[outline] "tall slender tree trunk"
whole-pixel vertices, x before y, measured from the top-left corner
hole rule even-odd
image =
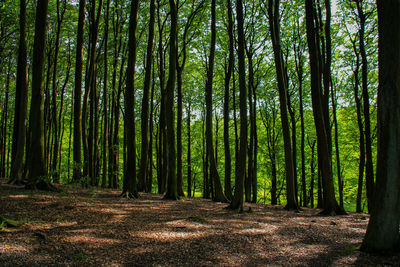
[[[136,198],[138,197],[136,174],[136,147],[135,124],[135,94],[134,90],[135,74],[135,68],[137,52],[137,35],[138,18],[139,0],[132,0],[131,7],[129,29],[128,56],[128,62],[126,74],[127,76],[125,94],[125,118],[126,136],[127,150],[124,174],[124,182],[122,195],[129,197]]]
[[[189,197],[193,196],[191,195],[192,189],[192,173],[191,154],[191,128],[190,130],[191,122],[191,104],[189,101],[187,109],[187,136],[188,140],[187,147],[187,196]]]
[[[362,202],[363,180],[365,164],[365,151],[364,130],[361,107],[361,100],[359,96],[359,78],[360,60],[360,56],[357,50],[355,40],[353,43],[353,49],[355,53],[356,59],[356,63],[355,68],[353,72],[354,74],[354,81],[353,90],[354,98],[356,105],[357,123],[359,131],[359,148],[360,154],[359,158],[358,179],[358,183],[356,203],[356,212],[362,212]]]
[[[108,96],[107,98],[108,92],[108,45],[109,23],[109,18],[110,0],[107,0],[106,7],[105,21],[104,40],[104,68],[103,91],[103,116],[104,124],[103,128],[102,151],[102,177],[101,186],[105,189],[107,182],[107,154],[108,128],[108,122],[109,118],[108,111]]]
[[[360,26],[358,33],[359,39],[359,50],[361,57],[362,69],[361,67],[362,88],[363,110],[364,119],[365,147],[366,160],[365,164],[366,190],[367,195],[368,211],[371,212],[372,203],[371,202],[373,198],[374,192],[374,177],[373,170],[372,147],[371,129],[370,114],[370,104],[368,88],[368,64],[367,53],[365,47],[365,30],[366,16],[362,6],[363,0],[357,0],[356,3]]]
[[[232,5],[230,0],[226,1],[228,16],[228,24],[229,48],[229,54],[228,63],[226,67],[225,74],[225,82],[224,105],[224,141],[225,163],[225,168],[224,193],[228,200],[232,200],[231,176],[231,172],[232,168],[229,136],[229,115],[230,89],[230,85],[234,64],[234,45],[233,26],[234,28],[233,18]]]
[[[82,78],[82,67],[83,63],[82,61],[83,55],[84,30],[85,8],[85,0],[79,0],[79,15],[78,22],[77,43],[76,50],[75,73],[74,103],[74,117],[73,150],[73,181],[76,182],[80,180],[82,175],[81,169],[82,165],[81,152],[81,116]]]
[[[229,208],[240,211],[243,211],[243,194],[244,180],[246,169],[247,140],[247,105],[246,101],[247,97],[246,82],[245,59],[245,47],[244,26],[243,5],[242,0],[236,0],[236,9],[238,28],[237,27],[238,35],[238,56],[239,78],[240,106],[240,143],[238,155],[236,159],[237,164],[236,165],[237,167],[235,171],[235,190],[234,195],[232,201],[229,206]]]
[[[142,105],[141,122],[141,154],[139,171],[138,184],[138,191],[146,191],[146,182],[148,174],[147,172],[148,168],[148,153],[149,151],[148,146],[149,146],[148,142],[149,110],[149,97],[153,56],[154,27],[155,23],[155,0],[150,0],[150,11],[149,32],[147,44],[146,58],[145,75],[143,91]]]
[[[342,209],[344,209],[343,190],[344,183],[343,180],[341,173],[340,161],[339,144],[339,134],[337,118],[336,112],[337,108],[336,96],[336,92],[333,87],[333,84],[331,87],[331,101],[332,105],[333,121],[335,129],[334,134],[335,149],[336,159],[337,174],[338,182],[339,200],[339,204]]]
[[[20,0],[20,16],[19,20],[20,28],[19,39],[17,72],[16,91],[15,104],[14,119],[13,138],[12,155],[11,166],[10,183],[18,184],[22,183],[24,168],[24,153],[26,137],[26,124],[28,100],[28,95],[27,64],[27,57],[26,34],[26,0]]]
[[[280,106],[282,129],[285,150],[286,182],[287,203],[285,209],[298,209],[297,199],[295,193],[295,188],[293,159],[291,145],[290,134],[287,110],[287,100],[288,90],[287,79],[285,78],[283,58],[280,41],[279,18],[279,0],[269,0],[268,12],[271,35],[274,51],[275,65],[279,92]]]
[[[58,61],[58,57],[60,45],[60,41],[61,27],[64,17],[66,6],[65,0],[63,4],[62,10],[60,10],[60,0],[57,0],[56,4],[57,8],[57,25],[55,41],[55,49],[52,78],[52,90],[51,94],[52,108],[52,112],[51,116],[52,120],[54,136],[51,170],[54,182],[59,183],[60,177],[59,170],[57,169],[58,163],[58,158],[60,138],[60,131],[58,118],[57,97],[57,79]],[[48,148],[51,149],[51,147]]]
[[[216,38],[216,1],[212,0],[211,5],[211,39],[210,54],[208,62],[207,76],[206,89],[206,149],[210,166],[210,171],[211,179],[215,188],[215,194],[213,194],[213,200],[219,202],[228,202],[223,192],[221,183],[219,175],[217,169],[213,146],[212,121],[212,89],[213,85],[214,65]]]

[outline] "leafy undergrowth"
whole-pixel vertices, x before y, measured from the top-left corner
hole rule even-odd
[[[258,204],[245,204],[245,209],[251,208],[252,212],[237,213],[223,208],[227,205],[208,200],[186,198],[182,201],[166,201],[159,195],[141,194],[140,199],[119,198],[120,191],[105,189],[84,189],[61,186],[63,192],[26,191],[21,187],[2,185],[0,190],[0,215],[25,223],[20,226],[11,228],[3,228],[0,232],[0,266],[39,266],[50,265],[65,266],[69,265],[88,266],[210,266],[248,266],[281,265],[322,266],[357,265],[361,266],[398,265],[400,261],[398,256],[380,256],[363,253],[357,250],[365,233],[368,217],[362,214],[351,214],[347,216],[328,217],[318,216],[318,210],[304,209],[299,213],[284,210],[282,206],[273,206]]]

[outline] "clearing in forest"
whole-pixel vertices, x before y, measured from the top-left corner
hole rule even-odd
[[[346,216],[326,217],[317,215],[319,210],[305,208],[301,212],[285,211],[282,206],[274,206],[259,204],[245,204],[246,213],[238,213],[223,208],[227,205],[203,199],[184,198],[180,201],[164,201],[160,195],[142,194],[140,199],[130,199],[118,198],[120,191],[105,189],[85,189],[62,186],[62,193],[53,193],[38,191],[27,191],[21,187],[2,185],[0,191],[0,215],[25,223],[19,227],[8,227],[0,229],[0,266],[42,266],[46,265],[113,266],[222,266],[305,265],[309,266],[348,265],[371,266],[400,264],[400,256],[380,256],[363,253],[356,249],[361,243],[368,221],[368,215],[351,213]]]

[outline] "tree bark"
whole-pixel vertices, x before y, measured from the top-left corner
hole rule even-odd
[[[147,172],[148,168],[148,142],[149,110],[149,95],[151,79],[151,75],[153,58],[153,46],[154,36],[155,14],[155,0],[150,0],[150,11],[149,32],[147,44],[146,58],[145,75],[143,91],[142,105],[141,122],[141,154],[139,171],[138,184],[138,191],[146,191],[146,182],[148,174]]]
[[[213,194],[213,201],[222,202],[228,202],[223,192],[221,183],[219,175],[217,169],[213,146],[212,119],[212,89],[213,85],[214,65],[216,38],[216,0],[211,0],[211,38],[210,53],[208,63],[206,89],[206,145],[207,149],[206,149],[210,166],[210,177],[215,187],[215,194]]]
[[[137,35],[138,18],[139,0],[133,0],[131,4],[129,30],[128,53],[128,63],[126,73],[127,77],[126,81],[125,98],[125,121],[127,144],[127,155],[125,163],[126,168],[124,171],[124,182],[122,195],[123,195],[129,198],[137,198],[138,196],[136,176],[136,147],[135,124],[135,91],[134,87],[135,77],[135,68],[137,52]]]
[[[296,200],[295,191],[294,170],[292,153],[287,108],[287,97],[288,87],[284,72],[284,67],[283,58],[280,41],[279,18],[279,0],[269,0],[268,12],[269,16],[269,22],[274,52],[275,63],[279,94],[282,129],[283,137],[284,141],[286,174],[286,189],[287,203],[285,207],[287,209],[298,209],[297,198]]]
[[[228,24],[229,48],[229,54],[228,63],[226,67],[225,74],[225,82],[224,105],[224,144],[225,162],[225,166],[224,193],[228,200],[232,200],[231,175],[231,168],[232,170],[231,161],[231,157],[229,137],[229,118],[230,84],[231,76],[232,76],[234,60],[234,45],[233,26],[234,28],[233,18],[232,5],[230,0],[227,0],[226,3],[227,6]]]
[[[324,209],[321,213],[332,215],[339,214],[343,214],[344,210],[337,203],[334,192],[331,161],[330,134],[326,129],[330,129],[329,122],[326,117],[326,102],[325,96],[322,92],[321,82],[322,74],[322,69],[319,51],[320,37],[319,39],[318,29],[319,25],[315,21],[316,12],[313,0],[306,0],[305,4],[306,10],[307,44],[308,42],[310,60],[311,76],[311,86],[312,106],[317,136],[318,166],[321,171],[323,186],[323,195]],[[330,65],[325,63],[325,68]],[[330,6],[326,8],[330,11]]]
[[[82,65],[83,49],[84,35],[85,4],[85,0],[79,0],[79,16],[78,20],[77,43],[76,51],[75,72],[75,77],[74,100],[74,117],[73,150],[73,181],[76,182],[80,180],[82,175],[81,170],[82,161],[81,158],[81,101],[82,93],[81,89],[82,85]]]
[[[42,179],[46,179],[47,173],[45,161],[44,132],[44,115],[43,110],[44,106],[43,99],[44,94],[43,89],[44,52],[46,37],[46,27],[48,4],[48,0],[38,0],[36,9],[35,32],[33,52],[32,73],[32,90],[30,114],[30,146],[27,161],[27,173],[28,181],[27,188],[41,188],[45,189],[50,185]]]
[[[28,99],[28,95],[27,64],[27,57],[26,34],[26,0],[20,0],[20,14],[19,18],[20,28],[18,55],[17,75],[16,86],[16,95],[15,104],[14,121],[13,138],[12,155],[11,166],[10,183],[16,184],[20,184],[22,183],[24,168],[24,153],[26,137],[26,126]]]
[[[245,47],[244,26],[243,5],[242,0],[236,0],[236,4],[238,40],[238,56],[239,78],[240,106],[240,142],[238,156],[236,159],[237,164],[236,165],[237,167],[235,171],[235,190],[234,195],[232,201],[229,206],[230,209],[238,210],[239,212],[243,211],[243,194],[244,180],[246,169],[247,140],[247,105],[246,101],[247,97],[246,82],[245,59]]]
[[[374,192],[370,219],[365,237],[360,250],[371,252],[394,251],[399,251],[400,247],[400,216],[400,116],[400,33],[397,28],[400,22],[400,0],[377,0],[378,14],[378,28],[379,38],[378,43],[379,53],[378,57],[379,67],[378,108],[377,114],[378,132],[377,164],[376,173],[376,183]]]
[[[373,170],[372,147],[371,129],[370,114],[370,104],[368,88],[368,64],[367,53],[365,49],[365,30],[366,16],[364,13],[362,5],[363,0],[357,0],[356,3],[360,26],[358,33],[359,39],[359,50],[361,57],[362,69],[361,67],[362,83],[362,92],[363,106],[365,143],[365,150],[366,160],[365,165],[366,191],[367,195],[368,211],[371,212],[371,206],[372,208],[371,200],[373,199],[374,191],[374,177]]]
[[[176,168],[175,130],[174,127],[174,92],[176,79],[177,53],[177,25],[178,13],[176,4],[176,0],[169,0],[171,19],[170,39],[169,43],[170,47],[169,62],[169,76],[166,89],[166,114],[167,136],[168,175],[167,188],[165,198],[175,200],[179,199],[178,190]]]
[[[108,122],[109,118],[108,111],[108,80],[108,44],[109,22],[109,18],[110,0],[107,0],[106,7],[105,21],[104,40],[104,67],[103,90],[103,116],[104,124],[103,129],[102,152],[102,176],[101,187],[105,189],[107,182],[107,152],[108,128]]]

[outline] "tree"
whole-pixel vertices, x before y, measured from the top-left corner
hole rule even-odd
[[[230,82],[234,69],[234,31],[234,27],[232,7],[231,1],[227,0],[226,3],[227,6],[228,24],[229,48],[229,53],[228,64],[226,65],[225,76],[225,83],[224,106],[224,141],[225,163],[225,174],[224,193],[226,197],[230,200],[232,199],[231,176],[231,168],[232,170],[231,161],[231,157],[229,137],[229,110]]]
[[[106,7],[105,27],[104,34],[104,63],[103,96],[103,114],[104,126],[103,130],[102,151],[102,166],[103,164],[102,173],[102,178],[101,185],[104,189],[106,187],[107,179],[107,150],[108,128],[108,123],[109,119],[108,112],[108,94],[107,90],[108,86],[107,81],[108,83],[108,44],[109,22],[109,18],[110,0],[107,0]]]
[[[330,72],[325,68],[330,68],[330,41],[328,37],[330,32],[330,4],[329,0],[325,1],[327,21],[325,27],[326,43],[325,47],[327,56],[326,63],[322,60],[319,28],[320,19],[317,15],[316,6],[313,0],[305,0],[306,17],[307,39],[309,53],[311,76],[311,86],[312,106],[317,137],[317,148],[319,168],[321,170],[323,189],[324,214],[343,214],[344,210],[339,206],[335,198],[332,171],[331,152],[331,144],[329,116],[329,110],[327,96],[329,100]],[[322,89],[322,74],[324,74],[324,92]]]
[[[287,198],[286,209],[298,209],[298,205],[295,193],[295,182],[293,160],[291,146],[290,134],[287,110],[288,83],[284,71],[284,64],[280,41],[279,18],[279,0],[269,0],[268,5],[268,14],[271,36],[273,46],[278,87],[280,103],[282,130],[284,140],[285,156],[286,178],[286,188]]]
[[[26,0],[20,0],[20,18],[19,20],[20,26],[18,54],[17,79],[16,84],[16,94],[14,118],[13,143],[12,160],[11,166],[10,183],[18,184],[22,183],[24,167],[24,153],[26,137],[26,122],[28,101],[27,62],[26,32]]]
[[[391,251],[400,249],[400,232],[399,228],[400,224],[400,159],[400,118],[398,115],[400,110],[400,33],[397,28],[400,22],[400,0],[377,0],[378,13],[379,51],[379,76],[378,99],[378,140],[376,178],[376,182],[374,191],[371,215],[366,234],[362,243],[361,250],[371,252]]]
[[[153,56],[154,27],[155,21],[155,0],[150,0],[150,11],[149,32],[147,46],[146,56],[145,77],[144,82],[142,103],[141,124],[142,141],[141,146],[141,153],[139,173],[139,179],[138,188],[140,192],[146,189],[145,185],[148,178],[148,172],[147,174],[148,166],[148,151],[149,153],[148,144],[148,139],[149,113],[148,115],[149,107],[149,95],[150,87]]]
[[[236,159],[237,163],[237,167],[235,171],[235,189],[233,198],[229,206],[229,208],[234,210],[243,211],[243,196],[244,180],[246,168],[247,140],[247,105],[246,100],[247,96],[246,85],[245,58],[245,47],[244,28],[243,5],[242,0],[237,0],[236,3],[237,23],[238,39],[238,56],[239,78],[240,106],[240,142],[238,156]]]
[[[213,143],[212,128],[212,93],[214,70],[215,47],[216,45],[216,4],[215,0],[212,0],[211,5],[211,38],[210,53],[208,63],[207,73],[206,92],[206,148],[209,162],[210,166],[210,175],[212,180],[215,187],[215,192],[213,195],[213,200],[220,202],[228,202],[223,192],[221,183],[219,175],[217,170],[216,161],[214,153]]]
[[[52,189],[49,183],[45,181],[47,173],[45,158],[44,135],[44,115],[43,111],[44,107],[43,98],[44,93],[43,88],[44,58],[44,52],[46,37],[46,27],[48,4],[48,0],[37,0],[35,27],[34,48],[33,46],[32,91],[29,123],[30,131],[30,145],[27,157],[27,172],[28,182],[26,187],[30,189],[34,188],[43,189]]]
[[[356,0],[357,10],[359,20],[360,27],[358,32],[359,38],[359,51],[361,56],[361,60],[362,68],[361,67],[362,84],[363,113],[365,122],[364,124],[365,144],[365,153],[366,157],[365,166],[366,186],[368,205],[368,210],[371,211],[371,204],[370,202],[373,197],[374,181],[373,169],[372,152],[371,124],[370,121],[370,104],[368,88],[368,65],[367,54],[365,46],[365,33],[366,15],[363,9],[363,0]]]
[[[78,20],[77,43],[76,50],[75,73],[75,78],[74,101],[74,122],[73,145],[73,181],[78,182],[81,178],[81,166],[82,162],[81,157],[81,105],[82,89],[81,91],[82,83],[82,59],[84,36],[85,3],[85,0],[79,0],[79,16]]]
[[[124,171],[124,182],[122,195],[124,195],[129,198],[137,198],[138,196],[136,176],[136,148],[135,125],[135,111],[134,113],[135,103],[134,85],[135,79],[135,68],[137,52],[137,35],[138,18],[139,0],[133,0],[131,3],[129,30],[128,55],[128,63],[126,73],[127,77],[126,81],[125,96],[125,110],[126,126],[127,148],[126,167]]]
[[[175,200],[179,199],[177,185],[176,162],[175,136],[174,129],[174,92],[176,77],[177,43],[177,8],[175,0],[169,0],[170,11],[171,17],[171,24],[169,46],[170,44],[169,65],[169,76],[166,89],[166,113],[167,135],[167,146],[168,168],[168,173],[167,190],[165,196],[166,199],[170,199]]]

